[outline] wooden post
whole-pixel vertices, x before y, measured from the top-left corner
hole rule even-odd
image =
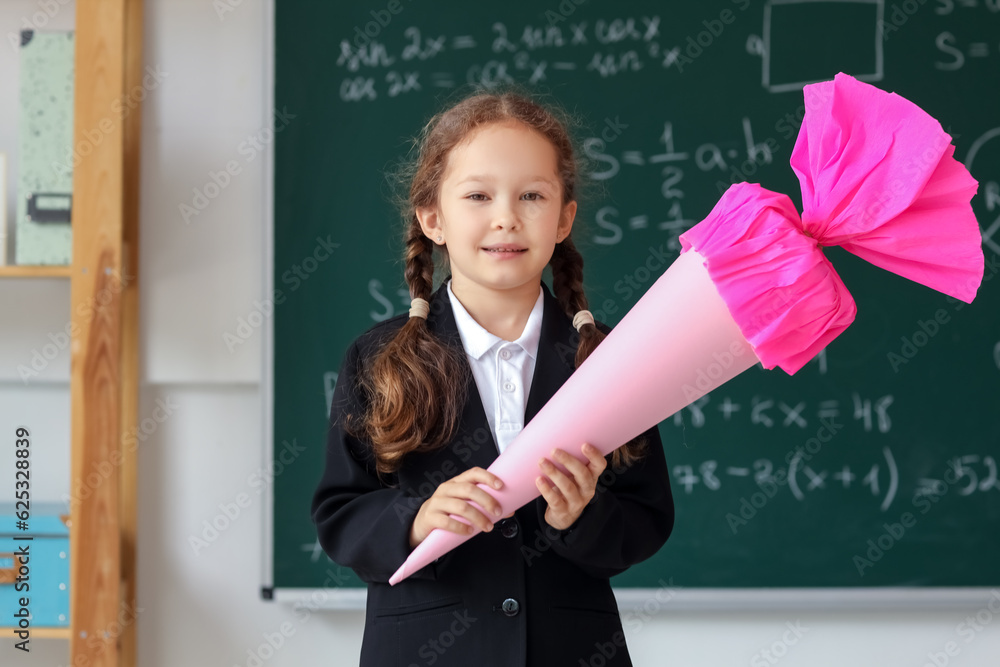
[[[119,667],[135,665],[135,442],[124,437],[137,422],[137,252],[139,105],[130,105],[141,85],[142,0],[87,0],[76,7],[73,209],[73,253],[71,297],[73,340],[71,358],[71,446],[70,607],[70,666]]]
[[[120,638],[121,667],[135,667],[137,663],[137,622],[138,614],[136,585],[137,503],[137,473],[138,443],[134,436],[138,432],[139,352],[139,282],[138,277],[141,116],[141,101],[136,93],[143,90],[143,0],[125,0],[124,72],[126,88],[135,106],[125,118],[123,154],[124,163],[122,252],[124,288],[122,294],[122,385],[121,444],[123,460],[120,470],[120,496],[119,500],[121,576],[121,600],[128,626]]]

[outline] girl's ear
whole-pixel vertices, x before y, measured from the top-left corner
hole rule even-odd
[[[436,207],[419,207],[415,209],[415,214],[423,232],[427,237],[436,242],[437,237],[443,236],[443,231],[441,225],[441,219]]]
[[[570,234],[577,210],[577,202],[573,200],[564,205],[557,230],[557,242],[561,242],[567,238]]]

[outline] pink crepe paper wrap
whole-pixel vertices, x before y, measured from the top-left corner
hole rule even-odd
[[[806,113],[790,161],[800,181],[804,211],[800,219],[788,197],[748,183],[735,184],[726,192],[707,218],[681,236],[682,252],[694,249],[705,257],[712,280],[765,368],[780,367],[793,374],[852,323],[856,312],[855,302],[819,246],[838,245],[871,263],[966,302],[973,301],[985,269],[980,230],[969,203],[979,184],[953,156],[954,147],[939,123],[910,101],[840,74],[832,81],[804,87]],[[780,314],[762,318],[761,312],[773,312],[773,303],[783,304]]]
[[[539,496],[533,480],[541,473],[536,463],[557,447],[584,460],[578,448],[587,441],[606,454],[758,362],[794,373],[854,321],[855,302],[820,247],[836,244],[876,265],[970,303],[982,279],[984,266],[980,231],[969,204],[978,184],[954,158],[950,138],[935,120],[909,101],[841,74],[833,81],[805,86],[806,115],[790,160],[802,187],[804,213],[800,218],[788,197],[744,182],[729,188],[707,218],[681,236],[682,253],[488,469],[505,482],[500,492],[485,487],[507,514]],[[394,585],[472,537],[436,529],[413,551],[389,581]]]

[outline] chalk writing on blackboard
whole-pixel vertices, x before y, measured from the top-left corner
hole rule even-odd
[[[790,494],[799,502],[805,501],[808,495],[819,492],[837,490],[846,491],[855,490],[869,493],[874,499],[881,499],[880,510],[887,510],[896,496],[899,488],[899,471],[890,448],[882,447],[882,454],[885,465],[883,469],[882,461],[866,464],[860,471],[846,463],[829,468],[819,466],[801,446],[787,457],[787,468],[777,467],[770,458],[756,458],[747,466],[726,465],[722,467],[717,460],[706,460],[696,467],[688,464],[676,465],[671,469],[675,485],[686,494],[694,493],[696,488],[708,491],[718,491],[727,483],[742,484],[741,479],[751,479],[757,486],[775,488],[787,484]]]
[[[631,147],[612,154],[603,138],[589,137],[583,143],[583,151],[596,167],[587,176],[596,181],[605,181],[615,177],[624,169],[641,168],[651,165],[660,165],[661,184],[660,193],[670,203],[664,219],[655,223],[655,228],[668,232],[668,249],[680,251],[679,235],[694,225],[697,221],[684,215],[681,201],[685,195],[684,185],[685,169],[691,162],[701,173],[714,172],[720,175],[730,174],[733,182],[742,181],[747,173],[755,171],[759,165],[771,163],[778,146],[773,136],[762,142],[755,141],[751,120],[745,116],[742,120],[742,136],[740,140],[701,143],[692,150],[679,150],[675,144],[673,122],[665,121],[663,131],[658,138],[664,149],[646,152]],[[590,239],[598,245],[616,245],[624,239],[624,224],[630,230],[647,229],[650,225],[650,216],[644,212],[632,212],[627,217],[627,223],[621,220],[621,212],[616,206],[605,206],[596,212],[596,224],[601,231]]]
[[[849,408],[843,408],[841,399],[832,398],[815,401],[782,400],[769,396],[753,395],[748,402],[736,402],[729,396],[713,401],[713,394],[704,395],[673,415],[672,419],[674,426],[700,428],[705,426],[711,414],[713,420],[720,417],[727,422],[739,421],[769,429],[807,428],[826,419],[834,419],[846,414],[861,426],[865,433],[889,433],[893,425],[889,411],[894,401],[893,395],[885,395],[873,400],[862,396],[857,392],[852,392]],[[820,371],[825,373],[825,350]]]
[[[715,459],[705,460],[698,464],[677,464],[670,468],[675,489],[685,494],[720,491],[729,484],[745,485],[749,491],[756,487],[773,490],[767,495],[776,495],[780,487],[787,485],[788,491],[796,501],[805,502],[813,494],[850,493],[865,493],[879,503],[880,511],[887,511],[898,496],[901,483],[899,470],[891,449],[885,445],[881,450],[882,459],[859,466],[848,463],[832,463],[825,465],[810,457],[801,446],[786,456],[787,468],[778,466],[770,458],[755,458],[747,465],[724,464]],[[941,479],[921,477],[905,484],[907,489],[912,488],[912,499],[924,496],[940,496],[950,484],[960,497],[1000,491],[997,462],[992,455],[966,454],[947,460],[947,483]]]
[[[340,83],[340,100],[348,102],[369,102],[433,88],[450,88],[462,82],[488,87],[511,83],[520,78],[535,85],[572,72],[583,72],[604,79],[634,73],[650,67],[681,71],[682,48],[675,45],[667,48],[660,44],[660,16],[648,16],[608,18],[557,25],[539,26],[535,25],[509,26],[503,22],[493,22],[488,36],[469,34],[451,36],[426,32],[416,25],[403,30],[403,46],[392,50],[386,41],[370,39],[357,43],[345,38],[341,40],[336,65],[350,73]],[[435,65],[440,54],[459,50],[472,52],[472,61],[461,72],[449,71]],[[423,64],[434,65],[434,72],[423,71]],[[543,50],[547,53],[545,59],[538,54]],[[383,74],[370,70],[390,70]]]
[[[965,66],[967,62],[994,57],[1000,57],[1000,44],[983,41],[964,41],[948,31],[943,31],[936,37],[935,44],[939,52],[938,58],[934,63],[935,68],[942,71],[956,71]]]
[[[1000,144],[1000,126],[986,131],[973,141],[966,156],[964,163],[967,169],[981,182],[980,195],[985,205],[987,212],[991,214],[1000,209],[1000,174],[983,174],[975,167],[976,159],[985,147],[995,147]],[[1000,256],[1000,242],[994,240],[994,236],[1000,236],[1000,216],[982,228],[983,244]]]
[[[937,0],[934,12],[939,15],[949,15],[958,10],[977,10],[981,8],[985,9],[991,13],[996,13],[1000,12],[1000,0]]]
[[[961,496],[968,496],[978,492],[1000,491],[1000,483],[998,483],[998,468],[997,463],[993,456],[969,454],[954,458],[948,461],[948,484],[960,487],[957,492]],[[944,481],[937,479],[919,478],[915,497],[922,495],[940,495],[942,488],[947,486]]]
[[[322,379],[324,391],[325,403],[323,407],[323,415],[324,419],[328,418],[332,400],[333,394],[339,374],[334,371],[327,371],[322,374]]]

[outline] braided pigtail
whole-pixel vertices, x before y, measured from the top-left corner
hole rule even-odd
[[[409,452],[434,450],[452,440],[457,430],[466,396],[468,366],[461,351],[447,345],[429,331],[425,316],[412,316],[374,357],[361,382],[370,406],[364,420],[365,438],[372,443],[378,473],[391,473],[398,469],[402,459]],[[408,226],[405,241],[405,277],[412,297],[430,301],[434,274],[433,244],[422,232],[415,215]]]
[[[578,312],[588,310],[588,303],[583,287],[583,258],[569,236],[556,246],[550,264],[552,270],[554,295],[562,306],[568,317],[576,319]],[[579,367],[606,336],[592,321],[586,321],[578,326],[579,338],[574,366]],[[612,466],[618,468],[631,465],[641,458],[647,443],[641,434],[616,450],[612,453]]]

